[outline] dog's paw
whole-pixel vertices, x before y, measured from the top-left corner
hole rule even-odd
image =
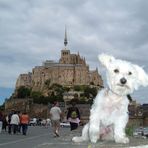
[[[77,142],[78,141],[78,137],[73,137],[72,140],[73,142]]]
[[[90,139],[91,143],[97,143],[98,138],[96,137],[91,137]]]
[[[122,138],[116,138],[115,141],[117,143],[123,143],[124,144],[129,143],[129,138],[128,137],[124,137]]]
[[[73,137],[72,140],[73,142],[78,143],[83,141],[84,140],[80,137]]]
[[[97,143],[97,140],[96,139],[92,139],[91,142],[91,143],[95,143],[93,144]]]

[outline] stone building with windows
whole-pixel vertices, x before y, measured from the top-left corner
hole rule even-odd
[[[34,90],[37,91],[41,91],[43,90],[45,86],[45,82],[48,80],[50,83],[51,84],[55,84],[53,83],[59,84],[63,86],[85,85],[89,85],[92,84],[99,87],[103,86],[103,81],[100,74],[99,75],[97,67],[95,70],[89,70],[89,66],[86,62],[85,58],[82,58],[79,53],[79,52],[76,54],[72,54],[68,48],[67,47],[68,42],[67,41],[67,34],[65,30],[65,34],[64,45],[65,45],[64,49],[61,50],[61,56],[58,62],[53,61],[51,60],[47,60],[44,62],[43,62],[42,66],[37,66],[32,69],[32,72],[30,72],[27,74],[20,74],[20,75],[17,80],[16,84],[16,88],[18,88],[21,86],[31,87],[33,91]]]

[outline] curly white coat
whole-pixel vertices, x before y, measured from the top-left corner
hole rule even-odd
[[[128,143],[129,141],[128,137],[126,137],[125,130],[126,125],[128,121],[128,106],[129,102],[126,95],[130,94],[141,85],[143,86],[147,86],[148,84],[148,76],[142,68],[129,62],[117,59],[109,55],[103,54],[102,54],[98,56],[100,61],[105,67],[107,70],[107,78],[108,88],[105,88],[100,91],[94,100],[94,102],[90,111],[90,114],[89,121],[84,127],[82,131],[82,136],[80,137],[73,137],[72,141],[75,142],[89,141],[89,139],[92,143],[96,143],[98,139],[113,139],[118,143]]]

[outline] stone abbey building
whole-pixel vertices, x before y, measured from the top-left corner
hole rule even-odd
[[[51,60],[46,60],[43,64],[42,66],[37,66],[32,69],[32,72],[30,72],[27,74],[20,74],[17,80],[16,85],[16,89],[20,87],[21,86],[31,87],[32,89],[36,91],[41,90],[39,91],[43,90],[44,85],[47,80],[49,80],[51,85],[55,83],[58,84],[65,86],[84,85],[88,85],[92,84],[96,86],[102,86],[103,84],[102,78],[98,72],[97,67],[96,69],[91,71],[89,70],[89,66],[86,62],[85,58],[82,58],[79,53],[79,52],[76,54],[72,54],[68,48],[67,50],[67,35],[65,30],[65,37],[64,42],[65,46],[64,49],[61,50],[61,56],[58,63]]]

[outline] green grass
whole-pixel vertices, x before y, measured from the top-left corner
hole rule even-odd
[[[134,128],[132,127],[127,127],[125,130],[126,135],[129,136],[133,136],[133,132]]]

